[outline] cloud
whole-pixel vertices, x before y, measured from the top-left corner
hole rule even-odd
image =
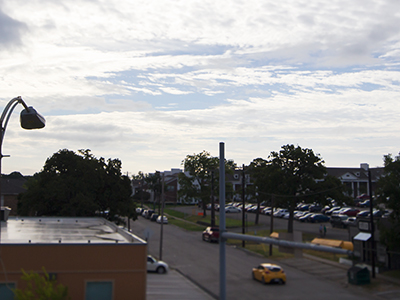
[[[27,25],[22,22],[20,22],[10,17],[3,12],[0,6],[0,50],[4,50],[17,47],[17,46],[21,46],[22,42],[22,36],[27,30]]]
[[[31,1],[1,1],[0,20],[0,62],[0,100],[4,107],[11,97],[19,95],[47,118],[46,129],[28,132],[19,129],[17,111],[9,122],[4,148],[13,155],[5,164],[5,170],[19,170],[30,173],[40,168],[47,157],[62,148],[74,150],[90,148],[96,156],[121,158],[125,170],[146,172],[177,167],[186,155],[206,149],[217,155],[219,141],[227,142],[227,157],[246,164],[256,157],[264,157],[288,143],[299,144],[320,153],[330,165],[358,165],[360,158],[374,165],[381,164],[383,153],[398,153],[397,131],[399,110],[398,97],[400,86],[400,34],[398,30],[400,2],[375,0],[366,2],[361,0],[305,1],[228,1],[195,0],[178,2],[113,0]]]

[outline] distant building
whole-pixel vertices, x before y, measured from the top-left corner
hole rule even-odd
[[[3,265],[0,275],[0,300],[13,300],[12,288],[26,288],[26,283],[21,280],[22,269],[28,272],[32,271],[41,274],[43,268],[61,284],[68,287],[70,299],[99,299],[98,295],[101,295],[101,299],[118,300],[133,299],[146,299],[147,253],[147,243],[129,232],[102,218],[29,217],[25,218],[11,218],[6,222],[1,222],[1,237],[0,246]]]
[[[351,192],[348,196],[355,198],[363,194],[369,194],[368,171],[369,165],[365,163],[361,163],[359,168],[333,167],[327,167],[327,173],[337,178],[351,190]],[[370,168],[371,173],[372,193],[374,196],[376,188],[376,184],[380,177],[382,177],[384,172],[384,168],[379,167],[377,168]]]

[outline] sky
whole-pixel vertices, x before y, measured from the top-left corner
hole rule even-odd
[[[214,156],[219,156],[219,142],[225,142],[225,157],[233,160],[240,166],[260,157],[266,159],[272,151],[279,151],[283,145],[291,144],[312,150],[323,158],[327,167],[359,167],[362,162],[374,167],[383,166],[383,155],[390,154],[397,155],[400,150],[400,1],[396,0],[280,0],[183,1],[123,0],[0,0],[0,105],[4,109],[10,100],[19,96],[46,118],[46,127],[39,130],[23,130],[19,124],[19,114],[23,107],[19,104],[10,116],[3,142],[3,155],[11,155],[2,159],[2,174],[16,171],[28,176],[40,171],[48,158],[61,149],[90,149],[94,156],[121,160],[123,172],[128,175],[181,168],[184,157],[207,150]]]

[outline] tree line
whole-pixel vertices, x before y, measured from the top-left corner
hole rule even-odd
[[[118,159],[97,158],[88,150],[80,150],[76,153],[64,148],[47,159],[42,170],[29,179],[26,186],[27,191],[19,196],[18,215],[56,216],[90,216],[101,215],[115,221],[122,221],[125,217],[136,219],[136,206],[150,198],[149,190],[153,192],[156,202],[160,203],[162,180],[160,172],[145,174],[141,172],[131,178],[121,172],[122,162]],[[246,184],[246,198],[253,198],[258,205],[264,202],[289,209],[290,213],[287,232],[293,232],[293,212],[297,202],[317,202],[325,206],[332,197],[338,204],[351,203],[352,199],[346,195],[350,194],[346,187],[338,178],[328,175],[322,157],[311,149],[286,144],[278,151],[273,151],[265,158],[256,158],[247,165],[242,167],[243,174],[249,174],[251,180],[250,184]],[[180,188],[177,195],[184,201],[196,199],[201,201],[205,216],[207,204],[211,202],[211,198],[217,200],[219,189],[219,159],[205,150],[197,154],[187,155],[182,161],[184,172],[178,176]],[[389,154],[384,157],[385,175],[379,179],[376,192],[376,200],[392,210],[389,225],[381,226],[383,241],[393,249],[400,250],[400,220],[400,158]],[[226,159],[225,168],[227,174],[232,174],[237,167],[235,161]],[[132,196],[131,179],[141,182],[141,188]],[[227,199],[231,199],[234,193],[232,183],[226,182]]]

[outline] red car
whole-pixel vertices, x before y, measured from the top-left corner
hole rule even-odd
[[[353,216],[351,217],[358,215],[356,214],[360,212],[360,210],[358,209],[353,208],[349,208],[341,212],[340,213],[340,214],[350,216],[348,217]]]
[[[217,227],[207,227],[206,230],[203,231],[202,236],[203,241],[216,242],[220,241],[219,240],[219,228]]]

